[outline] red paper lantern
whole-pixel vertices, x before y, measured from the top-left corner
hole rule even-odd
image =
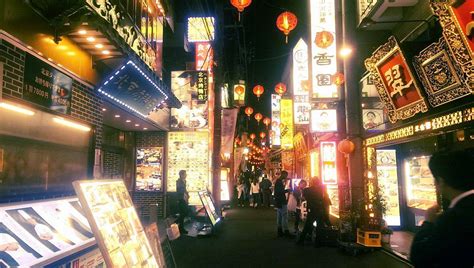
[[[266,133],[265,132],[261,132],[260,134],[260,138],[263,139],[266,137]],[[260,152],[261,152],[261,151],[260,150]]]
[[[283,83],[278,83],[275,87],[275,92],[281,96],[284,95],[287,90],[287,88],[285,84]]]
[[[241,95],[244,93],[245,89],[243,86],[239,85],[235,87],[234,92],[238,95],[240,96]]]
[[[260,85],[256,85],[253,89],[253,92],[257,97],[258,98],[262,95],[264,91],[264,87]]]
[[[332,75],[331,79],[333,84],[337,86],[338,86],[342,85],[345,81],[345,78],[343,73],[338,72],[333,75]]]
[[[256,138],[256,135],[253,133],[250,134],[250,139],[253,140]]]
[[[259,124],[260,121],[263,117],[264,116],[260,113],[256,113],[254,117],[257,121]]]
[[[276,128],[277,126],[278,128],[278,124],[279,125],[277,121],[273,121],[272,123],[272,127]]]
[[[272,137],[272,139],[275,135],[275,131],[271,130],[269,132],[270,137]]]
[[[315,38],[314,42],[317,47],[325,49],[332,45],[334,41],[334,36],[331,32],[327,31],[320,31],[322,32],[317,32]]]
[[[278,16],[276,23],[278,29],[284,33],[286,37],[286,44],[288,41],[288,35],[297,25],[297,19],[296,15],[290,12],[286,11],[285,11]]]
[[[244,11],[245,8],[249,6],[252,2],[252,0],[230,0],[231,4],[238,10],[239,14],[238,17],[240,22],[240,13]]]
[[[246,107],[245,109],[245,113],[249,118],[253,113],[254,111],[252,107]]]
[[[340,141],[337,147],[339,152],[346,154],[346,155],[352,153],[355,149],[355,144],[351,141],[349,139],[345,139],[341,141]]]
[[[267,117],[263,119],[263,123],[265,124],[267,129],[268,129],[269,124],[270,126],[271,120],[271,119]]]

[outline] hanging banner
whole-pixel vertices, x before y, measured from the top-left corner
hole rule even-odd
[[[236,126],[236,122],[238,113],[238,109],[236,108],[234,109],[224,109],[222,110],[222,114],[221,141],[221,153],[229,153],[229,155],[232,151],[233,146],[234,142],[233,142]]]
[[[321,162],[321,175],[323,184],[337,184],[337,179],[336,158],[336,142],[320,142]]]
[[[303,39],[300,39],[296,45],[293,50],[293,89],[294,111],[294,124],[309,124],[311,106],[309,100],[309,96],[308,77],[309,73],[308,62],[308,48],[306,44]]]
[[[271,96],[271,100],[272,122],[272,126],[271,128],[273,132],[273,135],[270,135],[270,140],[272,147],[279,146],[281,145],[281,136],[280,125],[281,121],[280,114],[281,98],[280,96],[276,94],[272,94]]]
[[[205,70],[209,70],[212,66],[213,58],[213,48],[212,48],[210,43],[206,42],[200,42],[195,44],[195,56],[196,70],[201,71]]]
[[[310,0],[311,22],[311,45],[312,83],[312,98],[338,98],[338,87],[332,83],[332,76],[337,73],[337,45],[335,4],[335,0]]]
[[[374,75],[374,81],[381,99],[388,111],[388,118],[392,123],[412,117],[418,113],[428,111],[428,106],[421,94],[419,87],[411,70],[394,36],[389,38],[388,42],[380,47],[373,53],[371,57],[365,60],[365,64],[368,71]]]
[[[292,149],[293,147],[294,126],[293,123],[293,101],[290,99],[281,99],[280,105],[281,105],[280,117],[281,121],[281,147],[285,149]]]

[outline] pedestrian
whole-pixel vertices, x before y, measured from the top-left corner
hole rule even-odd
[[[270,207],[271,192],[271,188],[272,184],[270,180],[264,175],[262,182],[260,184],[260,188],[262,193],[263,201],[263,206],[266,207]]]
[[[258,182],[256,178],[254,178],[251,184],[250,189],[250,190],[252,197],[253,204],[251,205],[255,208],[257,208],[260,202],[260,187]]]
[[[330,207],[332,204],[332,203],[328,194],[326,186],[323,184],[322,183],[323,197],[323,209],[324,207],[323,214],[323,218],[322,220],[324,224],[328,227],[332,226],[331,225],[330,218]]]
[[[314,246],[319,246],[319,240],[318,238],[322,233],[324,214],[324,203],[323,186],[321,182],[318,177],[313,177],[310,182],[310,187],[303,189],[302,194],[307,203],[307,215],[303,230],[297,240],[297,244],[303,245],[306,238],[307,234],[312,234],[314,224],[316,221],[316,239],[314,242]]]
[[[294,228],[295,234],[299,234],[299,224],[301,220],[301,204],[303,196],[302,195],[303,189],[307,188],[307,184],[306,180],[302,179],[298,184],[298,185],[292,193],[295,198],[296,202],[296,208],[295,215]]]
[[[288,216],[287,201],[287,197],[286,192],[287,194],[290,190],[285,188],[286,183],[288,175],[287,171],[283,170],[281,173],[280,177],[276,180],[274,188],[275,204],[276,209],[277,207],[277,232],[279,237],[284,236],[282,235],[290,236],[288,225]]]
[[[180,170],[179,173],[179,178],[176,182],[176,189],[178,200],[178,207],[179,215],[177,221],[179,229],[181,234],[187,234],[187,232],[184,227],[184,220],[185,218],[188,214],[188,206],[189,194],[187,191],[186,179],[187,175],[185,170]]]
[[[243,180],[239,180],[239,182],[237,186],[238,200],[238,206],[240,207],[244,207],[244,199],[245,194],[244,190],[245,186]]]
[[[425,220],[415,237],[412,245],[410,257],[413,264],[417,267],[474,267],[474,150],[468,150],[453,152],[442,152],[434,153],[429,162],[429,167],[434,178],[436,186],[442,197],[449,206],[442,211],[438,205],[431,207],[426,211]]]

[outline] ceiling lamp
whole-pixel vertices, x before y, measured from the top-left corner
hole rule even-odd
[[[287,88],[285,84],[283,83],[278,83],[275,87],[275,92],[279,95],[281,96],[284,95],[287,90]]]
[[[296,15],[290,12],[286,11],[279,15],[277,19],[276,24],[279,30],[283,32],[285,36],[286,43],[288,43],[288,36],[291,31],[297,26],[297,19]]]
[[[236,9],[237,7],[238,13],[238,19],[240,22],[240,13],[244,11],[245,8],[249,6],[252,2],[252,0],[230,0],[230,2]]]

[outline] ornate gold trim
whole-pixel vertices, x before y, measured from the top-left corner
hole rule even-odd
[[[426,102],[421,93],[416,79],[397,42],[394,36],[388,38],[388,42],[381,46],[375,51],[373,53],[371,57],[365,60],[365,65],[368,71],[374,75],[374,83],[381,99],[388,111],[387,115],[391,123],[394,123],[399,120],[403,120],[414,116],[415,114],[428,111],[428,107]],[[414,102],[404,107],[397,109],[391,98],[389,96],[389,92],[382,80],[382,75],[379,71],[378,66],[391,56],[397,52],[400,54],[404,62],[408,68],[408,71],[415,85],[416,90],[420,97],[420,100]]]

